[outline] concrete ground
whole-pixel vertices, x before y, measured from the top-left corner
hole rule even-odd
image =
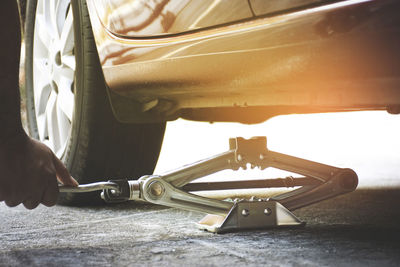
[[[59,206],[51,209],[42,207],[35,211],[27,211],[20,207],[10,209],[0,204],[0,266],[153,266],[157,265],[170,266],[308,266],[400,266],[400,188],[381,189],[362,189],[350,194],[306,208],[294,212],[308,224],[302,229],[276,229],[218,235],[197,230],[193,223],[202,218],[201,214],[171,209],[128,204],[93,208],[72,208]]]
[[[220,151],[228,144],[203,144],[220,139],[226,141],[226,136],[267,134],[270,138],[270,145],[274,150],[324,162],[335,166],[355,168],[360,178],[360,188],[353,193],[298,210],[294,213],[308,224],[302,229],[275,229],[217,235],[197,230],[194,224],[204,215],[197,213],[131,203],[88,208],[78,208],[57,206],[52,208],[40,207],[33,211],[27,211],[23,207],[9,208],[0,203],[0,266],[152,266],[156,265],[177,266],[233,266],[396,266],[400,266],[400,203],[399,150],[400,118],[381,113],[353,113],[347,116],[337,118],[332,114],[321,118],[313,117],[290,117],[271,121],[257,129],[247,126],[242,127],[252,129],[250,133],[225,125],[227,132],[222,134],[220,126],[206,125],[204,133],[199,134],[199,125],[179,122],[168,129],[157,173],[203,157]],[[255,172],[249,172],[245,178],[265,175]],[[295,128],[292,135],[283,125],[290,125]],[[177,135],[178,131],[183,137],[173,140]],[[276,175],[267,172],[267,177]],[[232,173],[222,173],[231,177]],[[364,115],[365,122],[361,123]],[[382,121],[387,121],[385,126]]]

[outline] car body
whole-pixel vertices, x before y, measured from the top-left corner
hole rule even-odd
[[[204,121],[235,121],[247,123],[256,123],[278,114],[381,109],[397,110],[400,103],[400,33],[400,4],[396,1],[385,0],[373,1],[358,0],[336,1],[275,1],[247,0],[221,1],[160,0],[146,1],[120,0],[88,0],[89,12],[105,80],[110,91],[113,108],[118,119],[127,122],[160,121],[182,118]]]

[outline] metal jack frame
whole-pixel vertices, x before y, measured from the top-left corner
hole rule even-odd
[[[229,140],[230,149],[228,151],[161,175],[152,175],[144,176],[136,180],[116,180],[73,187],[60,186],[60,192],[84,192],[102,190],[102,198],[107,202],[120,202],[130,200],[144,201],[156,204],[183,209],[208,213],[209,214],[198,223],[199,228],[218,233],[248,229],[256,229],[283,226],[300,226],[304,224],[290,212],[293,210],[355,190],[358,184],[357,174],[351,169],[334,167],[268,150],[266,137],[254,137],[248,140],[238,137]],[[271,167],[303,175],[303,177],[296,178],[290,177],[286,178],[240,181],[197,183],[190,183],[197,179],[225,169],[237,170],[241,168],[245,170],[248,166],[263,169]],[[300,187],[289,192],[270,198],[252,198],[248,200],[238,199],[231,201],[219,200],[196,195],[191,192],[201,191],[255,188],[270,188],[272,187]]]

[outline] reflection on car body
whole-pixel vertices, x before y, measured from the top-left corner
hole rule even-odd
[[[393,1],[210,1],[206,3],[197,1],[120,1],[106,0],[100,5],[88,0],[95,35],[106,81],[113,92],[145,105],[150,102],[170,103],[171,111],[157,105],[145,111],[153,114],[156,121],[174,119],[180,116],[194,120],[256,122],[281,113],[385,109],[399,104],[398,78],[399,60],[394,60],[399,43],[397,10],[399,4]],[[131,121],[140,120],[140,115],[134,114],[130,120],[125,114],[123,120]],[[139,20],[134,16],[140,9],[144,15]],[[113,103],[119,107],[115,96]]]

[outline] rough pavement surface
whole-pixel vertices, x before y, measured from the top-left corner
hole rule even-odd
[[[193,223],[202,218],[202,214],[130,203],[94,208],[75,208],[58,206],[53,208],[40,207],[33,211],[28,211],[21,207],[11,209],[0,203],[0,266],[152,266],[161,264],[171,266],[241,266],[245,265],[258,266],[400,266],[400,188],[378,189],[364,189],[296,211],[296,215],[307,222],[306,227],[298,229],[276,229],[218,235],[197,230]]]

